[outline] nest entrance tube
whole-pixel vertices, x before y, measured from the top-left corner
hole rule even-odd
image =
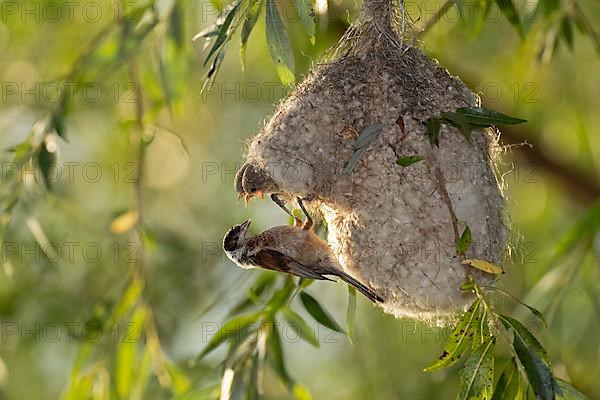
[[[268,177],[274,191],[291,197],[312,195],[311,205],[320,210],[328,225],[328,241],[347,273],[381,293],[385,300],[381,308],[397,317],[410,317],[434,323],[442,322],[466,306],[474,299],[459,289],[470,273],[477,282],[490,284],[491,276],[462,264],[456,249],[457,235],[468,226],[472,233],[472,243],[465,256],[499,263],[505,252],[507,229],[504,223],[504,200],[494,173],[494,162],[498,148],[494,131],[482,129],[474,132],[471,144],[452,126],[442,126],[439,136],[439,147],[431,145],[426,133],[426,121],[431,117],[466,106],[478,106],[478,98],[460,81],[401,38],[402,22],[389,0],[371,0],[365,2],[361,16],[330,53],[326,62],[317,66],[310,74],[278,107],[272,118],[251,141],[245,163]],[[348,174],[348,162],[354,156],[358,134],[377,126],[377,135]],[[396,164],[397,159],[418,155],[421,160],[405,167]]]

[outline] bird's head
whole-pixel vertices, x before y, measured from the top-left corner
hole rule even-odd
[[[238,196],[238,200],[244,198],[246,205],[250,199],[257,196],[263,198],[265,194],[277,193],[279,189],[277,185],[265,170],[257,168],[257,167],[249,163],[245,163],[236,174],[235,179],[235,186]]]
[[[223,243],[224,251],[231,252],[237,249],[247,240],[248,236],[248,230],[251,223],[250,219],[242,223],[234,226],[228,231],[224,237]]]

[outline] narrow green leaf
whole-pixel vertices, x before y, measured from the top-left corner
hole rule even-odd
[[[288,308],[283,310],[283,315],[285,319],[289,325],[302,339],[316,347],[320,346],[319,340],[317,338],[315,333],[312,328],[308,325],[302,317],[294,312]]]
[[[509,22],[517,31],[521,39],[524,39],[525,35],[524,29],[522,23],[520,19],[515,5],[512,0],[496,0],[496,2],[502,12]]]
[[[47,147],[48,146],[45,141],[41,146],[38,157],[38,164],[47,190],[51,190],[53,183],[50,174],[53,167],[56,167],[56,152],[50,152]]]
[[[294,56],[289,38],[285,27],[281,19],[275,0],[266,0],[266,30],[267,42],[272,60],[275,64],[277,73],[281,81],[285,85],[289,85],[295,83],[294,66]]]
[[[61,111],[57,111],[52,114],[50,122],[50,125],[57,135],[64,139],[66,138],[66,132],[63,113]]]
[[[405,167],[409,166],[417,162],[425,159],[425,157],[420,155],[414,155],[412,156],[408,156],[400,157],[396,162],[399,166]]]
[[[348,284],[348,303],[346,315],[346,324],[347,336],[352,344],[354,340],[354,333],[356,314],[356,309],[357,305],[356,298],[356,289]]]
[[[560,33],[562,37],[566,43],[570,51],[573,51],[574,45],[574,41],[572,17],[566,16],[562,18],[560,29]]]
[[[507,329],[511,328],[521,339],[524,343],[534,351],[549,365],[549,359],[546,351],[540,343],[535,337],[522,323],[515,319],[511,317],[502,314],[498,314],[501,322],[505,327]]]
[[[220,27],[218,35],[215,41],[204,62],[205,67],[208,62],[215,53],[225,43],[228,38],[229,30],[234,18],[239,10],[241,1],[237,1],[227,15],[223,23]]]
[[[487,400],[491,399],[493,393],[494,373],[494,359],[495,337],[490,337],[487,341],[475,349],[467,359],[464,366],[459,373],[461,384],[461,391],[458,397],[461,400],[469,400],[474,397],[478,399]]]
[[[521,375],[517,367],[515,359],[513,358],[503,372],[496,386],[492,400],[523,400],[523,394],[521,386]]]
[[[257,322],[262,314],[258,313],[255,313],[253,314],[245,315],[234,318],[226,322],[213,336],[209,341],[207,345],[198,357],[200,359],[218,347],[230,338],[243,335],[246,329],[252,324]]]
[[[300,297],[301,301],[308,313],[318,322],[324,326],[332,330],[337,332],[344,333],[343,329],[338,325],[335,321],[322,307],[314,297],[305,292],[301,292]]]
[[[360,159],[367,150],[370,143],[374,141],[377,138],[383,127],[383,125],[379,124],[372,124],[364,128],[356,140],[353,146],[353,152],[352,156],[350,160],[347,164],[342,172],[344,174],[348,174],[352,172],[356,167]]]
[[[170,385],[172,392],[176,394],[182,394],[186,393],[189,389],[191,384],[189,377],[176,365],[168,361],[163,364],[168,373],[171,380]]]
[[[313,7],[313,0],[294,0],[299,17],[304,29],[308,35],[311,43],[314,45],[315,41],[315,23]]]
[[[479,312],[476,313],[475,321],[474,319],[473,324],[472,349],[477,348],[484,343],[489,339],[491,335],[489,329],[487,316],[487,310],[485,307],[481,307]]]
[[[457,109],[457,112],[464,116],[468,123],[475,125],[488,127],[494,125],[513,125],[527,122],[526,120],[513,117],[504,114],[496,111],[479,107],[465,107]]]
[[[241,42],[240,55],[243,69],[245,69],[245,54],[249,37],[259,18],[263,8],[263,0],[249,0],[248,10],[246,14],[246,18],[242,27],[241,36]]]
[[[547,363],[542,358],[539,353],[526,344],[518,333],[514,331],[513,347],[526,374],[529,382],[538,399],[543,400],[555,400],[555,384],[551,369]]]
[[[169,18],[168,33],[173,40],[176,45],[179,49],[183,48],[185,44],[184,16],[183,15],[182,5],[178,2],[174,2]]]
[[[467,225],[463,231],[459,240],[456,247],[458,255],[462,255],[469,249],[471,245],[472,237],[471,231],[468,225]]]
[[[124,339],[118,345],[116,350],[115,375],[115,385],[117,393],[121,398],[128,398],[133,385],[134,375],[136,373],[138,364],[137,359],[139,345],[147,311],[143,308],[138,308],[133,314],[131,322],[126,325],[128,328]]]
[[[431,146],[439,146],[440,119],[433,117],[427,120],[427,133]]]
[[[494,286],[485,286],[485,289],[489,289],[492,290],[497,291],[510,298],[528,309],[535,316],[541,321],[543,322],[546,327],[548,326],[547,322],[543,314],[537,309],[525,303],[516,297],[504,290]]]
[[[268,341],[268,348],[269,350],[267,356],[273,368],[286,386],[290,389],[293,387],[294,383],[286,368],[280,334],[274,321],[271,320]]]
[[[449,336],[444,346],[444,350],[442,354],[434,364],[424,369],[425,372],[428,372],[448,367],[454,364],[464,355],[468,348],[473,334],[473,325],[476,320],[478,315],[481,302],[478,298],[464,314],[453,331]]]
[[[557,400],[589,400],[588,396],[581,392],[579,390],[569,383],[560,379],[556,379],[556,380],[561,391],[561,394],[557,396]]]
[[[445,122],[449,123],[459,128],[459,129],[468,142],[472,144],[472,139],[471,130],[478,128],[470,124],[468,120],[462,113],[454,112],[443,112],[442,116]]]

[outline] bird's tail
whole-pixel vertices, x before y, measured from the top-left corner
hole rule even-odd
[[[377,294],[374,290],[368,287],[346,273],[338,270],[338,276],[344,281],[355,288],[370,300],[375,303],[383,303],[383,298]]]

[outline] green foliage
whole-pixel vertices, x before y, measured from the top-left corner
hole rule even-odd
[[[99,264],[64,268],[62,260],[47,269],[46,260],[20,262],[14,270],[4,252],[0,274],[0,311],[4,321],[31,315],[56,320],[81,317],[103,334],[97,343],[75,334],[65,347],[44,343],[16,343],[19,357],[12,357],[13,341],[0,356],[0,391],[8,399],[9,384],[26,394],[15,398],[27,398],[32,387],[69,375],[61,397],[67,399],[151,398],[211,399],[228,390],[233,398],[263,399],[268,367],[296,399],[310,399],[310,392],[295,380],[278,324],[287,323],[302,340],[316,347],[321,346],[302,309],[319,323],[339,333],[344,331],[319,300],[303,291],[312,281],[283,281],[275,273],[262,273],[227,312],[220,330],[212,336],[191,367],[183,360],[171,360],[160,339],[170,348],[182,329],[185,312],[177,307],[203,303],[206,293],[217,292],[212,270],[224,270],[222,263],[202,263],[198,269],[197,233],[176,234],[161,227],[146,225],[159,217],[152,214],[158,191],[145,189],[141,177],[124,196],[114,184],[103,189],[109,196],[96,198],[89,185],[73,196],[66,186],[51,181],[53,163],[77,158],[77,154],[69,154],[61,161],[57,149],[72,141],[77,151],[93,146],[106,163],[139,158],[138,150],[149,146],[149,125],[176,121],[179,126],[197,126],[197,121],[179,121],[183,97],[197,91],[193,71],[204,63],[207,78],[214,79],[223,63],[231,40],[241,25],[241,55],[242,61],[252,32],[264,13],[268,49],[282,82],[293,83],[296,74],[291,32],[280,2],[270,0],[212,1],[221,13],[212,26],[196,37],[209,42],[198,58],[189,50],[186,22],[202,25],[194,4],[177,0],[172,2],[123,1],[118,18],[108,18],[92,25],[75,20],[70,26],[37,22],[32,32],[18,19],[0,24],[0,48],[9,54],[5,64],[15,69],[37,68],[35,76],[58,77],[62,95],[55,103],[18,104],[31,110],[37,119],[20,142],[1,150],[12,171],[4,171],[0,195],[0,240],[21,241],[23,234],[32,238],[24,244],[42,247],[74,230],[81,237],[94,230],[94,240],[114,239],[104,215],[118,209],[137,218],[122,234],[140,253],[139,262]],[[444,368],[465,360],[456,380],[450,373],[443,386],[460,381],[460,398],[490,398],[494,363],[506,358],[499,343],[504,339],[512,357],[496,384],[492,399],[525,399],[533,391],[539,398],[583,399],[587,396],[570,384],[554,377],[546,350],[521,321],[494,310],[484,290],[510,296],[546,323],[550,318],[501,289],[466,283],[462,289],[476,292],[478,299],[460,319],[445,348],[446,353],[429,370]],[[539,1],[537,23],[522,20],[511,0],[496,1],[515,30],[527,40],[539,34],[540,60],[549,61],[560,44],[582,51],[578,41],[584,35],[600,53],[600,37],[590,12],[584,12],[577,2]],[[596,202],[556,244],[554,254],[538,270],[543,277],[528,295],[538,299],[551,299],[547,310],[562,300],[574,281],[551,280],[552,276],[576,276],[575,272],[562,273],[563,261],[594,254],[591,245],[600,228],[600,203]],[[438,147],[441,123],[457,126],[469,141],[473,131],[482,127],[525,122],[490,110],[470,106],[426,120],[428,140]],[[299,23],[311,42],[330,43],[347,23],[339,4],[330,3],[328,23],[316,27],[312,1],[294,0]],[[87,110],[67,95],[71,84],[77,96],[88,83],[98,84],[106,95],[109,85],[127,82],[135,87],[131,101],[121,104],[95,104]],[[366,127],[359,137],[347,168],[350,173],[381,129],[377,124]],[[352,336],[356,322],[356,293],[350,287],[345,329],[357,349],[362,345]],[[170,224],[191,212],[189,220],[203,219],[207,203],[183,213],[174,201]],[[598,289],[593,279],[582,279],[583,294],[592,305],[598,303]],[[220,234],[220,224],[202,223],[203,238]],[[76,354],[68,374],[50,370],[70,359],[73,350]],[[237,293],[234,288],[228,295],[219,296],[207,309],[227,303]],[[420,160],[420,154],[398,158],[398,165],[407,167]],[[22,130],[20,118],[12,118],[11,126],[3,125],[8,135]],[[466,228],[456,246],[459,253],[468,249]],[[126,203],[135,197],[149,197],[148,207]],[[30,167],[40,171],[40,182],[25,179]],[[213,111],[206,103],[190,109],[207,115]],[[18,375],[25,371],[34,384],[24,386]],[[588,264],[573,262],[573,270],[584,274]],[[192,141],[204,141],[213,132],[208,129]],[[87,144],[89,128],[100,139]],[[484,15],[493,1],[479,3]],[[208,354],[224,361],[216,368]],[[397,357],[392,366],[381,364],[379,368],[398,369]],[[42,390],[51,396],[57,382]],[[356,365],[370,365],[375,358],[366,358]],[[378,346],[372,346],[367,357],[375,357]],[[84,123],[90,114],[97,127]],[[465,18],[464,4],[456,3]],[[385,352],[394,344],[385,340]],[[221,379],[213,375],[222,366]],[[54,62],[54,70],[41,67]],[[53,36],[62,30],[70,34]],[[37,65],[41,53],[45,62]],[[380,335],[376,328],[369,335]]]
[[[522,119],[511,117],[495,111],[478,107],[464,107],[458,109],[454,112],[442,112],[439,117],[432,117],[428,119],[426,123],[427,129],[427,134],[431,145],[439,146],[439,138],[440,124],[443,123],[451,125],[458,128],[468,142],[472,144],[472,131],[496,125],[513,125],[523,123],[528,121]]]
[[[399,166],[406,167],[424,159],[424,156],[418,155],[411,155],[413,156],[408,156],[400,157],[396,162]]]
[[[464,256],[464,253],[470,248],[472,239],[472,236],[470,228],[469,229],[468,224],[463,231],[457,244],[457,254],[460,255]]]

